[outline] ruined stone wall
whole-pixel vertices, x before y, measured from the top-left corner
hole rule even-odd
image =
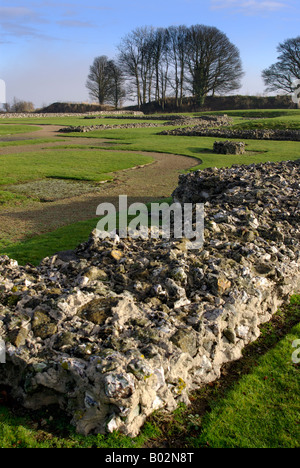
[[[131,436],[137,435],[147,416],[157,409],[172,410],[181,402],[189,403],[190,392],[218,378],[223,364],[239,358],[244,347],[260,335],[259,325],[269,320],[278,307],[289,300],[290,295],[300,290],[300,208],[299,161],[244,166],[234,166],[229,169],[208,169],[180,176],[179,185],[172,196],[181,203],[205,203],[205,241],[202,249],[190,251],[187,239],[120,239],[116,234],[113,239],[101,240],[93,232],[88,240],[72,252],[64,252],[45,259],[38,267],[22,266],[5,256],[0,257],[0,337],[6,343],[6,364],[0,364],[0,384],[11,387],[11,395],[28,408],[35,409],[56,403],[68,414],[77,431],[84,434],[118,430]]]
[[[66,117],[75,117],[96,116],[94,115],[101,116],[119,116],[126,117],[127,115],[132,116],[138,116],[140,117],[144,115],[143,112],[135,111],[93,111],[95,112],[75,113],[17,113],[0,113],[0,119],[19,118],[43,118]]]
[[[300,130],[273,130],[269,129],[253,130],[223,129],[225,128],[219,129],[214,128],[210,129],[205,128],[196,125],[196,126],[172,129],[170,130],[165,130],[159,134],[164,135],[191,136],[202,136],[224,138],[252,139],[267,140],[279,140],[300,141]]]
[[[214,127],[229,125],[232,123],[232,119],[226,115],[222,116],[202,116],[198,118],[190,117],[183,117],[179,115],[175,115],[171,116],[168,116],[168,121],[159,123],[147,122],[143,122],[126,124],[114,125],[108,125],[104,124],[87,126],[71,126],[63,128],[59,131],[64,133],[75,132],[88,132],[97,130],[118,129],[137,128],[154,127],[169,126],[180,125],[184,125],[192,123],[195,125],[199,125],[203,128]],[[135,121],[141,118],[147,120],[166,120],[165,116],[152,116],[148,117],[132,117]]]

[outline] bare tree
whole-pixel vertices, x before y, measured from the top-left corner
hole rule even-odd
[[[169,78],[168,71],[169,73],[169,59],[168,55],[169,45],[169,34],[167,29],[163,28],[157,28],[153,36],[152,47],[153,65],[155,77],[155,86],[154,99],[162,105],[163,105],[166,95],[166,91]]]
[[[300,80],[300,36],[293,39],[289,39],[280,44],[277,48],[278,54],[278,61],[262,72],[262,76],[266,86],[266,91],[284,91],[287,93],[292,93],[295,89],[295,80]]]
[[[162,104],[162,100],[165,100],[167,86],[169,81],[168,73],[169,69],[168,44],[169,37],[167,29],[163,28],[144,27],[138,28],[133,31],[124,38],[119,46],[119,62],[125,75],[130,82],[135,87],[137,100],[139,106],[154,99]]]
[[[120,68],[114,60],[110,60],[107,65],[107,72],[110,79],[110,88],[108,91],[107,102],[111,102],[117,109],[121,105],[123,100],[126,96],[126,92],[124,84],[125,81],[123,73]]]
[[[135,86],[138,108],[141,104],[141,90],[139,69],[140,65],[141,56],[141,52],[135,40],[134,34],[131,33],[124,37],[118,47],[119,53],[118,59],[120,66],[126,77],[130,82],[130,92],[132,89],[132,81],[134,88]]]
[[[153,59],[155,40],[155,35],[154,28],[150,27],[145,27],[143,28],[138,28],[135,32],[136,40],[138,41],[141,53],[140,70],[140,74],[142,85],[142,103],[145,104],[146,102],[151,100],[152,83],[154,72],[154,63]]]
[[[111,97],[111,85],[112,87],[109,65],[108,56],[100,56],[95,58],[90,70],[86,84],[86,86],[89,91],[90,96],[98,101],[100,105],[103,105],[106,100]]]
[[[229,40],[226,35],[216,28],[200,25],[196,25],[189,28],[182,26],[174,26],[167,28],[156,28],[150,27],[138,28],[123,38],[119,47],[119,63],[132,90],[134,88],[139,107],[154,98],[163,107],[166,100],[167,93],[172,89],[176,99],[177,106],[181,106],[185,90],[190,90],[196,98],[199,104],[203,105],[205,98],[208,94],[231,92],[241,86],[240,80],[243,75],[242,66],[239,51]]]
[[[151,86],[153,75],[153,58],[152,54],[153,36],[154,30],[150,27],[145,27],[136,29],[123,38],[118,48],[119,52],[119,63],[122,70],[132,86],[132,83],[135,88],[138,105],[139,107],[146,102],[149,97],[149,87],[151,90]]]
[[[186,26],[172,26],[168,28],[168,52],[171,65],[174,71],[173,80],[170,79],[170,83],[175,93],[176,103],[177,107],[182,105],[185,83],[185,75],[187,59],[187,53],[188,49],[187,44],[187,38],[188,30]]]
[[[202,25],[196,25],[189,28],[187,39],[189,48],[188,59],[188,67],[190,76],[188,80],[192,92],[200,106],[204,105],[205,97],[210,93],[223,93],[232,91],[241,87],[240,79],[243,75],[242,66],[239,51],[236,46],[231,43],[225,34],[216,28]]]

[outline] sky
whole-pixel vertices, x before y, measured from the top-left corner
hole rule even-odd
[[[230,41],[239,48],[245,74],[239,94],[254,95],[265,93],[265,88],[261,75],[261,71],[277,61],[277,46],[285,40],[299,36],[300,0],[152,0],[147,3],[141,0],[63,0],[59,1],[43,0],[0,0],[0,78],[6,82],[6,98],[9,103],[15,98],[33,102],[37,108],[56,102],[89,102],[88,91],[85,86],[89,68],[95,57],[102,55],[115,58],[117,54],[117,47],[123,37],[136,28],[145,26],[166,27],[173,25],[182,25],[189,26],[199,24],[216,27],[226,34]]]

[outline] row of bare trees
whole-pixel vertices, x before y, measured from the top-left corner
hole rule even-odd
[[[98,100],[101,105],[105,102],[113,103],[117,108],[124,98],[135,100],[139,107],[148,102],[155,100],[163,109],[167,96],[174,96],[177,107],[181,106],[185,95],[193,96],[200,107],[203,106],[206,96],[215,94],[224,95],[240,88],[243,74],[242,65],[239,51],[235,45],[231,43],[226,35],[216,28],[202,25],[195,25],[190,27],[182,26],[173,26],[166,28],[143,27],[135,29],[124,37],[119,44],[116,60],[110,60],[105,56],[97,57],[91,67],[87,83],[91,97]],[[293,39],[288,39],[278,46],[278,61],[262,72],[262,77],[266,86],[266,91],[283,91],[287,93],[299,92],[300,86],[300,36]]]
[[[158,28],[148,27],[138,28],[126,35],[118,46],[118,52],[116,60],[110,60],[105,56],[96,57],[91,67],[86,86],[89,90],[91,97],[98,100],[100,104],[111,102],[117,107],[124,98],[136,100],[139,107],[155,99],[163,108],[167,96],[174,96],[178,107],[182,104],[182,100],[186,93],[195,97],[200,106],[204,104],[205,97],[209,94],[222,94],[240,88],[243,73],[239,50],[229,40],[226,35],[216,28],[202,25],[189,26],[172,26],[168,28]]]

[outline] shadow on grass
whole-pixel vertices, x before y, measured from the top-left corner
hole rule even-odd
[[[213,155],[215,154],[212,149],[207,148],[203,148],[199,147],[197,148],[193,147],[189,147],[186,149],[192,153],[197,154],[209,154]],[[199,159],[199,160],[201,163],[203,162]]]

